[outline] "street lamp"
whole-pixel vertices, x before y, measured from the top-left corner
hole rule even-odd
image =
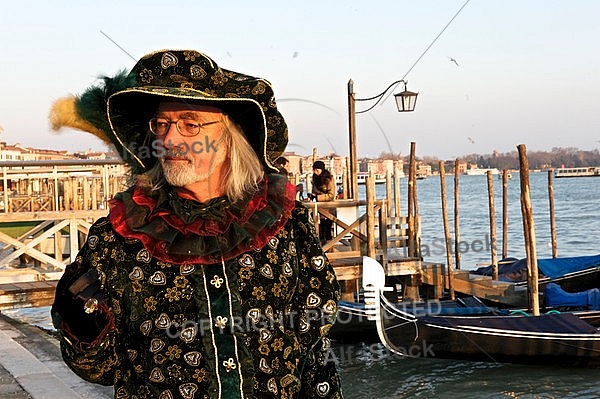
[[[399,80],[392,83],[381,93],[373,97],[360,99],[355,97],[352,78],[348,83],[348,98],[349,120],[349,145],[350,149],[349,192],[347,198],[358,199],[358,188],[356,164],[357,157],[356,152],[356,113],[365,113],[371,110],[381,101],[384,96],[391,88],[400,83],[404,83],[404,91],[394,94],[397,106],[399,112],[413,112],[415,107],[418,93],[411,92],[406,89],[407,82],[404,80]],[[355,105],[355,101],[373,101],[377,100],[372,106],[362,111],[356,112]]]

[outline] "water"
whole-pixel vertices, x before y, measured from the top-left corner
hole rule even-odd
[[[342,377],[342,385],[345,399],[372,398],[384,399],[393,398],[397,399],[420,398],[502,399],[507,398],[530,399],[553,398],[557,399],[574,398],[600,398],[600,387],[598,381],[599,370],[587,369],[557,368],[457,361],[425,358],[407,359],[388,356],[362,354],[358,359],[341,361]]]
[[[551,398],[600,398],[600,370],[468,362],[428,358],[405,359],[394,356],[370,343],[335,347],[336,358],[341,366],[345,398],[463,398],[467,399],[502,398],[534,399]],[[594,255],[600,253],[600,209],[597,198],[600,188],[600,178],[575,178],[571,179],[553,179],[558,256]],[[462,269],[472,269],[491,262],[491,251],[475,251],[472,244],[478,240],[485,243],[485,236],[490,234],[487,183],[487,176],[461,176],[459,183],[459,215],[461,239],[465,243],[461,252]],[[418,210],[422,220],[422,244],[430,245],[430,252],[423,255],[426,261],[446,263],[440,187],[440,177],[431,177],[417,181]],[[538,258],[552,257],[547,173],[530,173],[530,185]],[[509,217],[508,256],[520,258],[525,256],[520,200],[520,185],[519,174],[514,174],[508,185],[508,213]],[[494,176],[498,258],[500,259],[502,246],[502,181]],[[454,230],[453,224],[454,204],[453,199],[454,185],[453,176],[447,176],[446,185],[448,213],[452,235]],[[378,199],[385,197],[385,187],[381,185],[376,187]],[[402,179],[401,195],[407,195],[406,180]],[[402,198],[401,210],[405,216],[407,200]]]
[[[478,399],[491,398],[544,399],[575,398],[582,399],[600,398],[599,370],[454,361],[431,358],[404,359],[389,354],[376,343],[367,342],[350,345],[334,345],[333,361],[337,361],[340,367],[345,398],[451,398]],[[597,199],[600,188],[600,178],[554,179],[555,209],[559,256],[591,255],[600,253],[600,210]],[[491,261],[490,251],[477,251],[473,244],[478,240],[484,243],[489,231],[487,180],[485,176],[460,176],[459,215],[461,238],[465,243],[461,252],[461,264],[463,269],[471,269]],[[443,247],[444,234],[441,208],[439,176],[417,181],[417,192],[422,223],[422,243],[430,247],[429,253],[423,253],[426,261],[446,263],[446,256]],[[539,258],[551,257],[547,176],[546,172],[530,174],[530,184],[538,253]],[[525,255],[520,203],[520,183],[518,174],[509,181],[509,256],[520,258]],[[50,329],[49,307],[16,311],[4,311],[7,315]],[[502,245],[502,187],[501,182],[495,175],[494,180],[498,250],[500,258]],[[448,210],[451,228],[453,232],[453,176],[447,176]],[[377,185],[378,198],[383,198],[385,189],[383,185]],[[406,195],[406,179],[402,179],[401,195]],[[403,197],[401,208],[406,215],[406,201]]]
[[[590,255],[600,253],[600,209],[597,196],[600,191],[600,179],[588,178],[553,179],[558,256]],[[487,176],[460,176],[459,187],[459,216],[461,269],[473,269],[482,264],[491,264],[490,227],[487,182]],[[446,255],[441,203],[440,179],[436,176],[432,176],[425,180],[417,180],[417,197],[422,226],[422,252],[425,261],[446,263]],[[538,258],[552,258],[548,184],[547,172],[530,173],[530,185]],[[508,183],[508,257],[525,258],[523,229],[520,205],[520,185],[519,174],[515,173]],[[496,174],[493,181],[494,189],[495,216],[498,260],[502,254],[502,182]],[[454,176],[446,176],[447,207],[451,236],[454,237]],[[406,216],[406,179],[401,179],[401,212]],[[377,198],[385,198],[385,185],[376,185]]]

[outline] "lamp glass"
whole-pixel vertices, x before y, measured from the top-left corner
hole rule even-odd
[[[394,97],[395,97],[399,113],[400,112],[410,112],[414,111],[415,106],[418,93],[412,92],[405,90],[403,92],[395,94]]]

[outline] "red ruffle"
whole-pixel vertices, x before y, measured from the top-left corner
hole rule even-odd
[[[280,193],[283,203],[281,214],[276,216],[275,222],[271,225],[252,233],[253,237],[249,242],[239,244],[232,248],[226,248],[218,256],[214,255],[191,254],[187,255],[171,254],[166,251],[167,243],[142,232],[132,230],[127,223],[127,210],[124,202],[115,198],[110,201],[110,220],[114,229],[118,234],[127,239],[138,239],[153,256],[162,261],[178,264],[187,263],[211,264],[236,257],[247,251],[264,247],[271,238],[275,236],[287,222],[295,205],[296,188],[287,181],[284,186],[285,193]],[[261,189],[249,200],[241,213],[236,215],[228,209],[225,212],[225,217],[220,220],[197,219],[187,225],[174,213],[163,210],[155,210],[157,203],[156,199],[144,194],[143,190],[136,188],[132,194],[132,199],[136,205],[146,208],[144,212],[148,215],[146,220],[161,219],[170,227],[184,236],[192,235],[212,237],[217,237],[226,233],[234,224],[243,228],[255,212],[267,212],[269,190],[267,177],[261,183]]]

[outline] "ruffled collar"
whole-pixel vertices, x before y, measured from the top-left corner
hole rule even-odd
[[[295,205],[295,187],[288,182],[286,177],[276,174],[269,174],[260,182],[258,191],[244,199],[231,203],[224,197],[215,198],[205,203],[201,203],[183,198],[171,189],[148,190],[137,186],[118,194],[110,202],[110,220],[113,227],[118,234],[127,239],[139,239],[153,256],[162,261],[179,264],[184,263],[210,264],[233,258],[249,250],[262,248],[287,222]]]

